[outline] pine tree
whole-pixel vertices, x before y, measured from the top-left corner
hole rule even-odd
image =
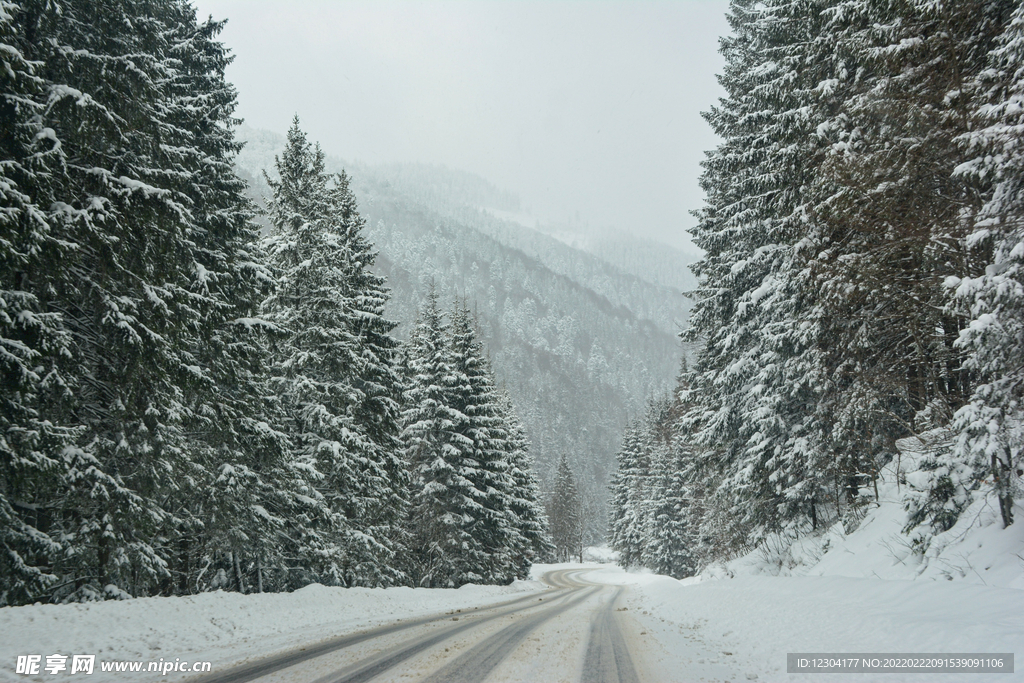
[[[720,79],[728,94],[706,117],[724,141],[705,161],[702,182],[708,197],[694,232],[695,242],[708,253],[693,269],[703,279],[686,339],[704,343],[696,361],[695,391],[702,408],[689,413],[687,428],[704,448],[715,452],[706,461],[717,465],[714,509],[728,510],[730,542],[741,544],[788,525],[816,521],[819,510],[829,509],[832,472],[825,443],[812,417],[817,409],[824,374],[819,353],[821,338],[820,317],[802,260],[809,228],[807,188],[824,156],[824,139],[849,76],[825,29],[834,1],[757,2],[733,1],[730,16],[734,34],[721,43],[727,66]]]
[[[508,426],[503,418],[488,363],[474,329],[474,322],[468,309],[457,304],[451,314],[451,337],[450,346],[457,390],[454,408],[466,418],[461,434],[472,443],[463,462],[481,508],[471,532],[486,554],[487,562],[481,573],[487,583],[507,584],[516,577],[519,560],[515,554],[525,548],[526,542],[521,536],[513,510],[515,493],[508,447]]]
[[[548,532],[549,523],[540,498],[539,484],[533,469],[526,434],[510,398],[505,392],[500,395],[500,404],[508,435],[505,446],[512,479],[512,495],[510,507],[514,526],[518,532],[518,540],[521,545],[513,550],[513,555],[519,555],[517,578],[528,579],[530,564],[548,561],[552,556],[554,548]]]
[[[582,562],[584,525],[582,505],[575,477],[563,453],[559,462],[554,489],[550,497],[548,514],[550,520],[552,541],[555,547],[556,560],[560,562],[570,561],[575,556]]]
[[[642,561],[644,545],[644,519],[643,492],[650,464],[647,459],[646,436],[641,422],[635,422],[626,429],[621,448],[617,456],[617,468],[611,483],[612,500],[610,525],[611,529],[611,548],[619,553],[619,563],[626,567],[639,566]]]
[[[18,421],[24,428],[39,418],[49,426],[20,441],[36,454],[16,461],[17,497],[31,512],[34,539],[61,539],[32,560],[56,580],[48,599],[80,599],[181,591],[195,534],[221,510],[197,507],[191,493],[216,479],[215,463],[206,457],[211,443],[190,433],[217,384],[203,355],[215,330],[223,330],[257,298],[259,276],[243,246],[251,237],[248,209],[230,166],[235,147],[229,132],[235,92],[222,81],[226,55],[215,39],[219,23],[196,24],[194,9],[185,3],[168,0],[143,7],[123,0],[97,2],[21,3],[2,12],[12,95],[4,112],[17,134],[5,140],[5,170],[16,183],[4,197],[4,213],[17,236],[5,245],[5,259],[23,270],[7,301],[19,308],[14,338],[35,327],[22,358],[36,356],[32,368],[42,381],[22,374],[20,406],[32,410]],[[28,473],[33,458],[47,474],[43,479]],[[32,164],[22,156],[34,127]],[[32,241],[31,261],[22,255]]]
[[[992,481],[1004,527],[1013,522],[1013,493],[1020,488],[1020,455],[1024,440],[1024,283],[1024,134],[1024,7],[1018,3],[988,58],[988,68],[977,75],[974,86],[977,128],[961,136],[961,145],[970,156],[957,170],[958,175],[987,189],[986,199],[964,241],[966,249],[981,256],[985,269],[972,277],[951,277],[945,284],[954,289],[954,306],[971,321],[958,338],[957,345],[968,353],[964,365],[976,378],[969,402],[957,412],[951,425],[957,442],[945,462],[935,462],[936,481],[944,478],[951,484],[955,472],[958,486],[977,487],[984,478]],[[943,504],[941,499],[929,502]]]
[[[54,419],[48,405],[69,399],[62,359],[69,355],[72,341],[57,313],[48,310],[45,295],[69,250],[51,228],[48,211],[58,190],[47,180],[62,164],[61,148],[44,128],[41,116],[47,84],[17,46],[23,39],[17,22],[23,9],[13,3],[0,3],[0,103],[0,126],[5,132],[0,141],[0,307],[0,511],[0,606],[32,601],[58,580],[50,561],[61,552],[62,543],[48,534],[51,511],[44,503],[60,486],[67,472],[60,456],[76,436],[72,425]]]
[[[456,587],[467,583],[484,581],[488,558],[481,539],[474,537],[474,526],[486,513],[472,478],[478,474],[469,462],[473,459],[473,440],[464,433],[470,419],[456,407],[459,394],[465,391],[464,382],[457,374],[450,345],[449,328],[438,306],[436,293],[431,290],[410,341],[410,379],[403,419],[403,440],[412,471],[413,493],[411,512],[413,547],[416,554],[416,584],[427,587]]]
[[[695,552],[696,538],[690,525],[691,503],[684,475],[685,459],[682,444],[663,443],[658,445],[653,456],[652,479],[648,504],[647,525],[642,564],[656,573],[681,578],[695,575],[697,568],[697,558]]]
[[[880,462],[894,451],[896,438],[945,426],[971,393],[971,375],[956,344],[967,317],[949,302],[949,293],[942,283],[949,277],[977,273],[982,263],[965,248],[966,216],[976,212],[983,201],[984,183],[968,183],[954,171],[964,159],[955,141],[971,128],[971,81],[984,69],[986,57],[1012,2],[971,2],[849,3],[840,41],[859,60],[860,83],[842,105],[842,123],[832,130],[833,143],[819,178],[817,216],[819,252],[807,265],[817,276],[829,347],[825,364],[834,378],[820,420],[833,423],[832,444],[840,463],[848,499],[876,475]],[[911,502],[910,526],[915,526],[934,513],[936,529],[950,526],[970,497],[950,496],[945,466],[926,462],[922,465],[934,472],[937,500],[924,506]],[[970,479],[961,471],[954,479]]]
[[[284,332],[273,340],[273,386],[282,400],[294,443],[293,466],[307,473],[315,493],[292,527],[300,562],[299,581],[315,580],[343,585],[385,585],[404,580],[394,568],[403,545],[398,524],[403,515],[406,480],[397,442],[400,381],[394,367],[396,342],[388,335],[395,325],[381,317],[388,296],[382,280],[370,272],[374,256],[361,232],[363,225],[345,174],[331,177],[324,170],[324,154],[306,140],[296,118],[289,132],[287,148],[275,162],[279,179],[266,178],[274,194],[267,208],[275,232],[264,241],[269,261],[278,278],[277,288],[264,303],[266,318]]]

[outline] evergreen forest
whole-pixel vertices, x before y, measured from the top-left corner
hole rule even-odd
[[[700,349],[682,370],[671,398],[655,401],[626,431],[612,488],[612,542],[623,562],[682,577],[765,544],[814,535],[838,523],[852,530],[878,498],[878,476],[913,439],[922,455],[918,469],[901,480],[907,544],[924,554],[935,535],[951,529],[974,500],[989,500],[1004,527],[1014,524],[1014,501],[1022,498],[1024,424],[1024,5],[1014,0],[732,0],[729,15],[732,33],[720,42],[726,66],[718,77],[727,94],[704,115],[722,141],[706,155],[702,185],[707,197],[692,234],[706,255],[692,268],[699,279],[686,338]]]
[[[456,298],[444,313],[435,295],[428,298],[408,343],[401,343],[384,311],[390,296],[346,174],[327,172],[321,148],[307,140],[296,118],[274,166],[265,205],[256,205],[236,170],[237,93],[223,76],[231,57],[217,39],[224,22],[200,21],[187,0],[33,0],[0,3],[0,408],[0,605],[188,594],[219,589],[247,592],[284,591],[307,585],[456,587],[468,582],[508,584],[553,550],[527,439],[511,399],[497,386],[473,314]]]

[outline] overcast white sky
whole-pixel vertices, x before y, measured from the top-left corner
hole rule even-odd
[[[689,242],[684,230],[694,223],[688,211],[701,207],[702,195],[697,183],[703,152],[717,141],[700,114],[720,97],[718,37],[726,33],[727,0],[625,1],[428,2],[296,0],[195,0],[200,17],[229,18],[222,38],[237,56],[227,75],[239,90],[239,114],[252,126],[284,133],[296,112],[311,138],[319,141],[329,154],[370,162],[413,161],[441,164],[478,173],[500,187],[516,192],[533,215],[561,223],[578,215],[593,227],[612,226],[683,247]]]

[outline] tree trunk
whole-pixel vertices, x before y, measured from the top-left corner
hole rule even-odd
[[[996,492],[1004,528],[1010,526],[1013,522],[1013,499],[1010,485],[1010,476],[1012,467],[1011,456],[1009,449],[1005,449],[1007,459],[1005,463],[994,451],[991,456],[991,464]]]
[[[241,593],[246,593],[246,589],[244,583],[237,552],[232,551],[231,554],[233,567],[235,575],[237,590]]]

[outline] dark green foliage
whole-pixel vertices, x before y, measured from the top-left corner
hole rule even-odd
[[[341,585],[388,585],[404,579],[394,568],[397,556],[404,552],[400,522],[404,517],[406,474],[398,440],[399,378],[394,368],[397,343],[389,334],[396,324],[382,318],[387,295],[383,280],[369,271],[375,256],[362,234],[363,226],[346,175],[330,176],[323,169],[323,154],[307,142],[296,121],[289,132],[289,144],[277,162],[278,180],[267,179],[273,192],[268,213],[274,231],[263,243],[279,285],[263,305],[267,321],[276,328],[272,337],[271,386],[281,401],[282,418],[291,437],[290,466],[305,471],[315,495],[300,513],[289,537],[304,539],[293,549],[299,566],[315,581]]]
[[[488,364],[471,315],[464,307],[456,307],[447,323],[438,308],[436,295],[431,291],[410,341],[407,366],[408,386],[403,436],[413,475],[412,528],[416,584],[433,587],[455,587],[468,583],[507,583],[527,576],[531,562],[548,549],[543,514],[538,510],[536,481],[526,467],[526,444],[510,402],[496,393]]]
[[[548,515],[550,522],[552,543],[554,544],[556,560],[562,562],[571,561],[575,558],[582,563],[584,529],[583,508],[575,477],[564,455],[559,462],[553,491],[548,504]]]

